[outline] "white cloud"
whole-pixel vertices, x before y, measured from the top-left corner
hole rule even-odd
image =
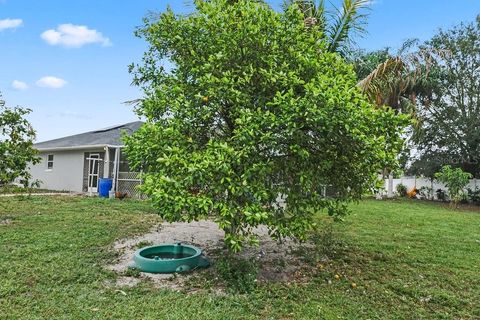
[[[29,86],[24,82],[18,80],[14,80],[11,85],[16,90],[25,90],[29,88]]]
[[[111,46],[111,41],[96,30],[90,29],[86,26],[77,25],[69,24],[60,24],[55,31],[55,29],[50,29],[46,31],[41,34],[41,38],[49,44],[52,45],[61,45],[66,47],[77,48],[84,46],[82,45],[97,43],[101,44],[103,46]]]
[[[23,24],[23,20],[21,19],[2,19],[4,20],[0,20],[0,31],[7,29],[14,29],[22,25]]]
[[[63,79],[51,76],[46,76],[44,77],[43,77],[36,82],[36,85],[40,87],[53,88],[60,88],[67,84],[67,82]]]

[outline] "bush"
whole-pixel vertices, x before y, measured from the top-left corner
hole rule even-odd
[[[431,187],[423,186],[418,190],[418,193],[422,200],[423,199],[431,199],[433,194],[433,189]]]
[[[456,207],[458,202],[462,200],[462,196],[464,188],[468,184],[469,180],[472,176],[471,174],[463,171],[462,169],[458,168],[453,169],[450,165],[445,165],[447,166],[442,167],[441,171],[435,174],[435,178],[446,185],[448,189],[448,193],[450,198]]]
[[[406,186],[402,184],[398,184],[396,187],[396,190],[399,196],[404,197],[408,196],[407,195],[407,188]]]
[[[441,201],[446,201],[446,194],[445,190],[441,189],[437,189],[436,191],[437,199]]]
[[[468,193],[464,191],[461,191],[459,197],[460,200],[458,201],[462,204],[468,204],[469,202],[469,200]]]
[[[480,189],[477,189],[473,190],[469,188],[467,190],[467,197],[470,202],[476,205],[480,205]]]

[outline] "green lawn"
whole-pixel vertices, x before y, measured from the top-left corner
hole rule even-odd
[[[262,284],[254,292],[247,294],[218,294],[213,289],[191,293],[156,289],[149,281],[143,281],[137,287],[119,289],[111,285],[118,275],[105,270],[102,266],[117,255],[111,246],[115,240],[147,231],[158,220],[146,202],[125,201],[64,197],[37,197],[0,198],[0,319],[323,319],[347,318],[396,319],[431,318],[444,319],[480,319],[480,211],[454,211],[444,208],[439,204],[409,201],[365,201],[352,207],[353,212],[344,223],[334,225],[334,237],[342,242],[334,259],[317,271],[307,283],[290,284]],[[333,278],[334,274],[341,274],[340,281]],[[356,282],[357,288],[351,289],[351,282]],[[322,224],[328,219],[320,218]]]
[[[1,186],[0,189],[0,195],[3,194],[27,194],[32,193],[30,194],[47,193],[69,193],[68,191],[52,190],[48,189],[34,188],[26,188],[18,186],[12,185],[8,185],[6,186]]]

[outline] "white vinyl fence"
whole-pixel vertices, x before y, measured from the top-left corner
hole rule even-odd
[[[432,197],[436,200],[436,190],[441,189],[448,193],[448,188],[443,184],[437,181],[426,178],[418,178],[414,176],[405,176],[398,179],[393,179],[393,191],[394,195],[396,192],[397,185],[402,184],[406,186],[408,191],[412,190],[413,188],[420,189],[423,187],[431,188],[432,192],[431,198]],[[471,179],[465,189],[475,190],[480,189],[480,179]],[[387,178],[384,182],[384,186],[385,190],[388,190],[389,179]]]

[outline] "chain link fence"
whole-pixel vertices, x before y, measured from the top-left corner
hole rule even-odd
[[[140,192],[138,187],[142,184],[142,180],[140,178],[140,172],[119,172],[117,182],[118,183],[117,188],[117,192],[124,194],[129,197],[134,198],[144,199],[146,196]]]

